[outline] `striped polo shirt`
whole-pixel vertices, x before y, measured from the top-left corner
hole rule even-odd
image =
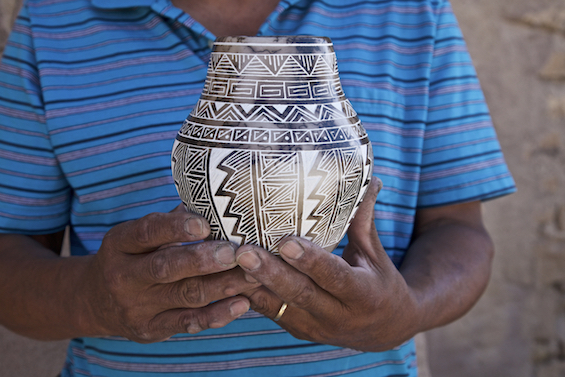
[[[175,135],[202,92],[214,35],[167,0],[30,0],[25,2],[7,45],[0,68],[0,231],[8,233],[41,234],[57,232],[70,224],[72,255],[95,254],[105,233],[116,224],[155,212],[168,212],[180,203],[171,175],[170,156]],[[503,158],[476,75],[448,0],[282,0],[260,29],[259,35],[314,35],[330,37],[334,43],[343,89],[369,134],[374,152],[374,173],[385,183],[375,208],[377,229],[388,255],[399,265],[410,243],[416,209],[494,198],[514,191],[514,184]],[[412,340],[388,352],[368,353],[295,339],[270,320],[252,311],[223,328],[208,330],[195,335],[180,334],[165,342],[141,345],[119,337],[72,339],[62,376],[152,376],[161,375],[244,376],[417,376],[416,357]]]

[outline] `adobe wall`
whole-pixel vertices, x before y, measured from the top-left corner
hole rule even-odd
[[[484,204],[485,221],[495,241],[497,250],[492,278],[486,293],[476,307],[460,321],[427,334],[429,362],[434,377],[474,377],[478,376],[549,377],[565,376],[565,110],[565,2],[556,0],[452,0],[455,13],[458,17],[481,81],[507,161],[517,183],[518,193]]]

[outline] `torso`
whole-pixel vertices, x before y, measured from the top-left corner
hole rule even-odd
[[[0,149],[5,166],[21,169],[7,182],[5,168],[0,174],[0,191],[5,197],[16,192],[6,185],[23,185],[22,195],[2,211],[4,230],[21,226],[42,233],[53,233],[72,220],[74,255],[97,252],[105,233],[115,224],[156,212],[168,212],[180,204],[170,170],[172,144],[184,119],[197,101],[205,83],[209,33],[191,27],[193,21],[165,2],[156,2],[154,7],[122,7],[114,0],[98,0],[106,9],[92,8],[88,0],[78,0],[66,3],[32,0],[15,24],[16,35],[6,49],[0,75],[11,80],[2,87],[9,95],[1,121],[14,123],[0,130],[5,142]],[[329,0],[307,2],[292,0],[281,2],[281,13],[265,29],[272,35],[327,35],[335,42],[343,88],[374,142],[375,171],[385,184],[376,207],[376,223],[383,246],[398,264],[409,244],[416,207],[443,204],[463,198],[503,194],[511,179],[496,152],[495,138],[476,82],[448,3],[394,1],[390,3]],[[142,346],[117,338],[88,338],[72,341],[63,377],[73,375],[77,369],[96,376],[115,372],[127,377],[157,370],[176,376],[194,373],[285,375],[325,374],[392,375],[416,376],[414,346],[410,342],[385,354],[365,353],[304,342],[280,332],[280,327],[270,320],[252,313],[222,329],[211,329],[202,335],[181,335],[169,341]],[[173,0],[178,7],[190,13],[200,24],[216,34],[255,34],[271,9],[278,7],[275,0],[207,0]],[[190,7],[195,3],[204,9],[221,9],[223,14],[201,14]],[[26,85],[15,91],[12,86],[23,80]],[[257,351],[257,343],[273,346]],[[252,10],[239,16],[239,8]],[[29,68],[37,65],[37,75]]]

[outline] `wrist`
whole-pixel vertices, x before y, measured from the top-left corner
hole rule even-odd
[[[100,279],[101,275],[96,255],[86,256],[70,257],[71,261],[74,265],[75,282],[77,283],[73,288],[72,297],[67,303],[67,310],[74,314],[72,320],[73,322],[74,332],[82,336],[96,337],[112,335],[110,330],[107,326],[107,321],[104,320],[107,311],[103,302],[105,291],[97,283]]]

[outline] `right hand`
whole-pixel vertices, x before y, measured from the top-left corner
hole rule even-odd
[[[198,215],[178,209],[170,213],[152,213],[140,219],[119,224],[108,231],[97,254],[90,259],[85,282],[86,298],[90,313],[85,319],[91,323],[82,324],[90,328],[94,325],[96,334],[122,336],[139,343],[147,343],[165,340],[177,333],[196,333],[206,329],[223,327],[246,312],[250,304],[247,298],[238,294],[257,287],[259,283],[251,283],[245,280],[245,275],[235,261],[235,246],[227,241],[209,241],[186,245],[182,243],[204,240],[209,235],[210,229],[206,220]]]

